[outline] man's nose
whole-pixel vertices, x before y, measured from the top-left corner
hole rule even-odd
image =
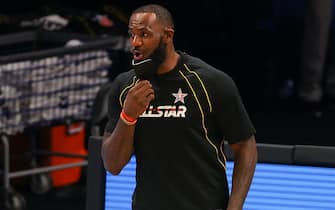
[[[142,38],[138,38],[140,37],[136,35],[132,37],[131,38],[131,42],[132,46],[139,46],[143,44],[142,40],[140,39]]]

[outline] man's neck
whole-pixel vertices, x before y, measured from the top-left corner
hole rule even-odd
[[[159,74],[163,74],[168,72],[174,69],[178,62],[180,55],[174,50],[172,50],[169,54],[168,52],[166,58],[160,66],[157,72]]]

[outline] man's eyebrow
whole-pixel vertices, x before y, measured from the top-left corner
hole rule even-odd
[[[128,30],[144,30],[145,28],[145,26],[133,26],[129,25],[128,28]]]
[[[151,32],[153,31],[152,27],[147,26],[133,27],[129,26],[128,28],[128,32],[130,32],[135,30],[136,32],[136,30],[143,31],[145,30]]]

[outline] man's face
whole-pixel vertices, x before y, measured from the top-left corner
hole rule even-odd
[[[158,22],[154,13],[137,13],[132,15],[129,22],[129,27],[130,43],[132,47],[132,52],[134,61],[137,62],[149,58],[151,58],[157,62],[161,63],[165,59],[166,53],[166,46],[162,38],[164,31],[163,26]]]

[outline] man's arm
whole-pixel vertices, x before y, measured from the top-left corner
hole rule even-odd
[[[133,144],[135,125],[130,126],[119,120],[113,132],[114,133],[105,133],[103,138],[102,151],[101,150],[104,166],[108,171],[114,175],[118,175],[122,169],[129,161],[133,152]]]
[[[232,187],[231,194],[228,205],[227,210],[242,210],[244,202],[248,192],[254,173],[257,161],[257,153],[256,142],[254,136],[252,136],[247,140],[239,142],[241,143],[232,144],[230,145],[234,156],[234,165],[232,181]]]
[[[105,169],[115,175],[119,174],[122,169],[129,161],[133,152],[135,125],[133,124],[126,123],[120,117],[112,133],[105,133],[104,135],[101,153]],[[149,104],[154,98],[154,92],[151,85],[149,81],[139,81],[134,87],[130,89],[127,95],[122,108],[123,112],[129,117],[133,119],[136,119],[145,111]]]

